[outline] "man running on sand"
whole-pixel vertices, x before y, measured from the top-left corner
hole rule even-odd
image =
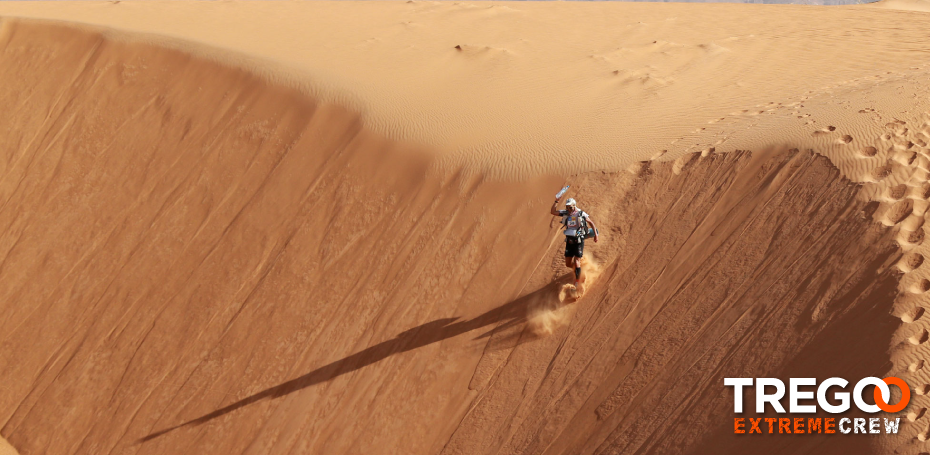
[[[566,200],[566,210],[556,210],[561,198],[561,193],[551,208],[552,216],[562,216],[562,223],[565,227],[564,235],[566,236],[565,261],[566,267],[574,268],[575,278],[574,284],[577,292],[582,293],[581,280],[581,258],[583,257],[584,239],[593,232],[594,241],[598,243],[598,232],[594,223],[588,214],[577,208],[577,203],[572,197]]]

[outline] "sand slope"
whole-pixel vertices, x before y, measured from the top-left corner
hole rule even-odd
[[[906,22],[883,34],[901,39],[901,50],[882,53],[884,74],[856,81],[843,78],[870,74],[868,44],[856,57],[809,80],[786,74],[800,98],[734,116],[727,131],[739,132],[717,150],[700,141],[720,132],[709,126],[663,156],[631,145],[629,153],[612,154],[596,116],[532,138],[565,145],[583,122],[593,132],[580,167],[531,144],[522,127],[470,123],[463,137],[446,143],[430,139],[439,120],[403,109],[396,127],[379,121],[378,95],[407,107],[403,92],[353,79],[350,98],[327,97],[326,68],[299,77],[321,77],[317,85],[235,64],[203,49],[191,53],[144,38],[52,24],[4,19],[0,28],[0,131],[0,218],[0,371],[0,432],[24,453],[449,453],[745,453],[761,447],[733,434],[724,376],[903,376],[918,390],[899,439],[782,438],[764,445],[770,453],[862,453],[872,451],[925,452],[928,330],[923,237],[930,169],[924,81],[903,64],[918,53],[917,26]],[[605,234],[601,242],[588,244],[588,292],[580,302],[566,305],[559,228],[548,214],[551,193],[567,180]],[[761,85],[730,100],[716,92],[712,100],[734,106],[777,86],[778,79],[744,52],[740,77]],[[844,7],[834,16],[878,23],[900,13]],[[649,104],[666,108],[668,132],[694,121],[679,104]],[[126,6],[90,3],[45,11],[51,16]],[[529,123],[565,105],[521,104]],[[636,17],[666,16],[676,5],[652,5]],[[457,119],[485,101],[445,107]],[[132,4],[126,24],[159,3]],[[512,137],[511,147],[477,147],[497,137]],[[448,14],[469,4],[425,4]],[[622,117],[634,123],[656,114],[648,109]],[[286,3],[279,22],[289,24],[288,9],[312,6]],[[256,4],[217,3],[215,8],[257,8]],[[0,4],[19,12],[42,5]],[[833,39],[856,42],[859,30]],[[373,11],[407,5],[371,3]],[[322,12],[350,6],[317,3]],[[204,6],[171,4],[167,12]]]

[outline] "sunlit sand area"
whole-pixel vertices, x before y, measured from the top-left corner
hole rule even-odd
[[[928,348],[930,273],[924,223],[930,195],[930,4],[919,0],[887,0],[876,4],[840,6],[609,2],[236,1],[0,2],[0,372],[0,435],[22,454],[390,454],[765,454],[930,453]],[[903,411],[897,435],[734,435],[732,390],[723,386],[723,377],[823,378],[901,377],[914,393]],[[596,221],[600,239],[586,242],[578,284],[565,262],[563,226],[550,213],[554,193],[568,183],[568,194]],[[0,455],[16,453],[0,439]]]
[[[4,439],[0,437],[0,455],[16,455],[17,453],[15,449]]]

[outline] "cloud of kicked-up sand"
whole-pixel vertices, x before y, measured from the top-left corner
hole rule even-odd
[[[556,294],[529,307],[527,317],[529,331],[538,336],[546,336],[550,335],[559,328],[568,324],[571,318],[571,304],[581,299],[595,282],[602,272],[602,266],[593,259],[584,258],[582,262],[582,277],[585,288],[579,293],[571,283],[566,283],[558,287]]]

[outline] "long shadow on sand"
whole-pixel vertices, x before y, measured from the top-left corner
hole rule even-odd
[[[392,339],[381,342],[349,356],[320,367],[302,376],[267,389],[195,419],[148,435],[137,442],[146,442],[186,426],[199,425],[264,399],[278,398],[355,371],[385,359],[390,356],[409,351],[478,329],[504,322],[490,331],[475,338],[489,337],[497,331],[525,322],[529,310],[539,304],[545,304],[552,296],[557,294],[560,285],[568,275],[568,274],[536,291],[491,310],[471,319],[459,321],[459,318],[445,318],[432,321],[402,332]]]

